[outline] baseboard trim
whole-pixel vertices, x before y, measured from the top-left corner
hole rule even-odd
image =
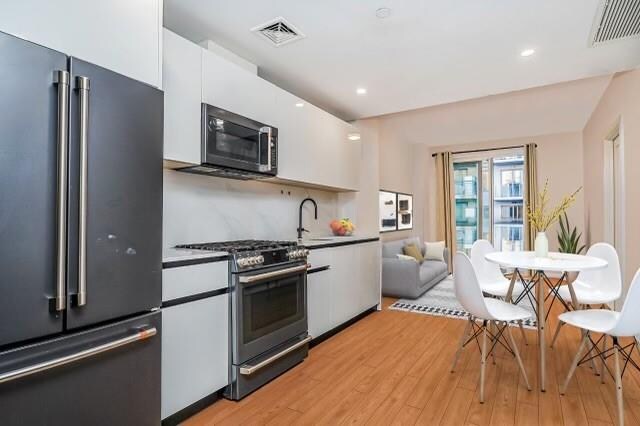
[[[161,426],[176,426],[219,400],[224,398],[223,395],[224,388],[208,395],[192,404],[169,416],[161,421]]]
[[[345,329],[374,312],[378,311],[377,304],[361,313],[349,320],[339,325],[317,337],[313,338],[309,344],[310,349],[326,340]]]

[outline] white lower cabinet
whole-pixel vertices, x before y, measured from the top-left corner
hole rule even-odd
[[[377,305],[380,300],[380,243],[376,241],[334,247],[310,250],[309,260],[312,270],[325,265],[329,265],[330,269],[308,274],[307,293],[309,332],[314,338],[348,321],[368,309]]]
[[[226,386],[229,382],[228,372],[229,368],[229,294],[223,294],[162,309],[162,327],[161,416],[163,420],[171,415]]]

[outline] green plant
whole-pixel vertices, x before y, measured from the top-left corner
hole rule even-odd
[[[564,215],[559,218],[560,230],[558,234],[559,251],[563,253],[580,254],[585,249],[585,245],[583,245],[578,248],[582,234],[577,232],[577,227],[571,228],[566,212],[564,212]]]

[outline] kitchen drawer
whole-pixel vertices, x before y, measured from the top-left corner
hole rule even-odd
[[[162,381],[161,415],[164,419],[226,386],[229,382],[229,294],[215,296],[162,309],[163,332],[162,341]]]
[[[162,300],[163,302],[224,288],[228,287],[228,260],[185,266],[163,269]]]

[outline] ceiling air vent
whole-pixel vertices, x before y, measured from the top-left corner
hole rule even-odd
[[[252,28],[251,31],[262,37],[276,47],[279,47],[284,45],[306,37],[295,26],[288,22],[282,17],[278,17],[265,23]]]
[[[640,35],[640,1],[636,0],[603,0],[598,8],[591,34],[590,45],[595,46],[617,40],[638,36]]]

